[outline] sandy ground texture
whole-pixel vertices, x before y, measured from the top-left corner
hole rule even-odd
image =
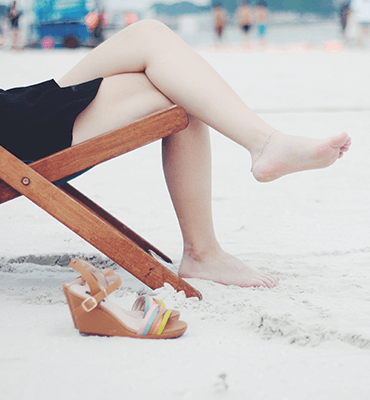
[[[82,255],[99,266],[111,265],[109,260],[23,197],[0,207],[0,375],[1,397],[5,399],[185,399],[321,399],[368,399],[370,395],[368,376],[370,365],[370,192],[369,181],[370,159],[370,52],[355,50],[332,52],[318,49],[309,51],[222,52],[202,51],[202,55],[219,71],[247,103],[272,125],[287,133],[317,138],[348,131],[354,140],[351,151],[331,168],[291,175],[269,184],[259,184],[249,175],[250,161],[247,152],[213,131],[213,204],[217,235],[224,248],[254,267],[280,276],[280,284],[272,289],[227,287],[206,281],[190,280],[204,295],[204,300],[188,299],[167,285],[155,292],[169,307],[178,309],[190,328],[182,338],[170,341],[149,341],[121,338],[83,337],[74,329],[61,287],[78,274],[66,266],[71,255]],[[172,257],[176,271],[181,257],[181,236],[161,171],[160,144],[156,143],[95,168],[74,181],[74,185]],[[85,54],[85,50],[45,52],[1,52],[0,87],[5,88],[60,77]],[[123,280],[123,286],[110,297],[128,310],[138,294],[152,292],[121,269],[117,269]]]

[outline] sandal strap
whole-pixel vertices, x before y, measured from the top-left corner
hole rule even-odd
[[[103,288],[99,285],[95,275],[96,274],[96,270],[90,272],[87,268],[88,263],[84,265],[80,260],[71,259],[70,266],[80,272],[83,277],[90,288],[90,292],[92,295],[86,298],[81,304],[81,305],[72,311],[72,315],[75,317],[79,315],[84,312],[89,312],[96,308],[100,304],[102,300],[118,288],[121,284],[121,278],[116,274],[109,276],[110,285]]]
[[[159,335],[163,332],[172,313],[172,310],[162,309],[161,309],[156,318],[153,322],[152,327],[154,327],[153,330],[149,330],[149,334],[155,334]]]
[[[150,301],[151,297],[147,295],[143,295],[139,297],[138,297],[134,303],[132,307],[132,311],[137,311],[139,310],[144,312],[144,316],[146,315],[150,308]]]
[[[149,296],[142,296],[138,298],[134,305],[142,305],[145,301],[145,305],[149,304],[149,308],[146,312],[144,309],[144,318],[140,328],[138,331],[138,335],[145,336],[149,334],[155,334],[160,335],[163,331],[171,315],[172,311],[161,307],[157,302],[157,300],[152,298]]]
[[[146,313],[144,310],[144,318],[140,327],[138,331],[138,335],[143,335],[143,336],[147,335],[154,321],[154,320],[158,313],[160,308],[158,304],[149,296],[147,296],[149,300],[149,308]]]
[[[106,277],[115,275],[113,267],[106,267],[108,268],[101,269],[100,272]]]
[[[172,313],[172,310],[167,310],[161,321],[161,322],[157,331],[157,335],[160,335],[163,331]]]
[[[99,292],[93,296],[88,297],[82,302],[80,306],[73,310],[72,314],[76,317],[77,316],[84,312],[89,312],[96,308],[101,302],[101,301],[114,291],[121,285],[121,280],[120,278],[117,274],[116,277],[115,281],[106,288],[104,288]]]
[[[78,259],[71,259],[69,266],[78,271],[89,286],[90,289],[90,293],[94,295],[99,292],[100,292],[101,289],[97,279],[93,272],[96,272],[90,267],[89,263],[84,263],[84,260]]]
[[[151,299],[158,304],[157,305],[164,309],[166,308],[164,302],[160,300],[154,298],[148,295],[143,295],[139,297],[138,297],[132,307],[132,311],[135,311],[139,310],[144,312],[144,317],[150,308],[150,299]]]

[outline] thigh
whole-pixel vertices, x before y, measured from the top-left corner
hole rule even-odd
[[[73,128],[73,138],[72,145],[74,145],[111,130],[132,122],[136,120],[152,113],[171,106],[170,100],[154,87],[144,73],[126,73],[104,78],[101,84],[98,92],[95,98],[83,112],[78,115]]]
[[[150,20],[143,20],[129,26],[114,35],[90,52],[74,67],[63,77],[59,81],[60,86],[67,86],[91,80],[100,77],[104,78],[123,73],[127,73],[144,72],[153,60],[157,60],[160,64],[164,62],[163,57],[169,52],[180,48],[187,47],[183,41],[166,26],[158,21]]]

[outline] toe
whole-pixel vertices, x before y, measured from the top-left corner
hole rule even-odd
[[[347,142],[351,140],[347,133],[348,132],[343,132],[343,133],[330,139],[332,147],[336,148],[340,148],[346,144]]]
[[[258,287],[265,287],[265,288],[269,286],[262,280],[258,279],[253,279],[251,283],[251,286]]]
[[[347,144],[343,146],[340,148],[341,153],[342,152],[345,152],[349,150],[350,146],[349,143],[347,146]]]
[[[269,287],[273,287],[277,285],[278,283],[278,279],[275,277],[269,274],[263,274],[264,281],[267,283],[268,283]]]
[[[268,287],[272,287],[276,285],[274,283],[273,281],[269,276],[263,275],[262,277],[263,281],[267,284]]]
[[[274,287],[273,281],[272,283],[269,279],[267,279],[264,277],[261,278],[264,283],[266,287],[270,288]]]

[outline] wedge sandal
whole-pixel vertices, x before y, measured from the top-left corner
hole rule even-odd
[[[88,270],[96,279],[101,287],[106,288],[112,280],[116,275],[112,267],[107,268],[103,269],[99,269],[89,262],[83,259],[74,260],[78,263],[82,263]],[[79,276],[79,277],[72,281],[68,283],[63,285],[63,290],[68,304],[70,309],[73,321],[75,328],[77,328],[76,322],[72,312],[73,310],[68,288],[69,286],[78,284],[83,286],[86,285],[86,281],[84,280],[83,276]],[[139,297],[135,303],[133,307],[133,311],[139,311],[147,312],[148,308],[148,298],[144,303],[142,300],[139,304],[139,299],[145,297],[149,298],[150,296],[145,295]],[[171,310],[172,312],[169,319],[179,319],[181,313],[177,310]],[[166,307],[163,301],[153,298],[155,302],[163,308],[167,308]]]
[[[70,266],[79,272],[81,276],[69,283],[62,286],[71,312],[74,324],[81,334],[108,336],[123,336],[127,337],[161,339],[176,338],[184,334],[188,325],[183,321],[178,320],[179,314],[171,310],[167,310],[161,302],[149,296],[140,296],[135,302],[131,311],[125,311],[106,297],[121,285],[120,277],[111,269],[103,273],[87,261],[80,259],[71,259]]]

